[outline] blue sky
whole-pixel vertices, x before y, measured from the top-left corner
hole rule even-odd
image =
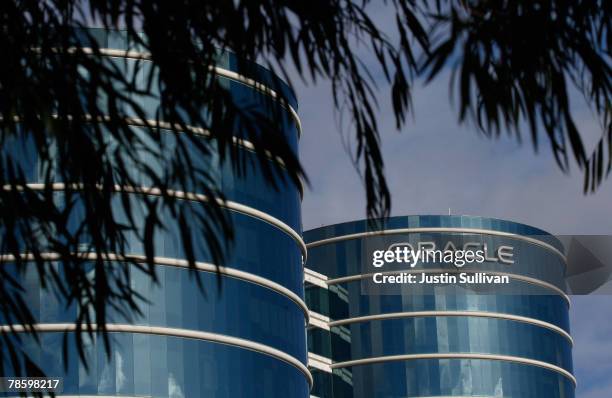
[[[458,124],[456,111],[449,96],[449,71],[426,87],[420,81],[415,84],[413,118],[401,132],[397,132],[388,99],[388,88],[381,84],[379,118],[382,136],[382,146],[392,198],[392,215],[425,214],[447,214],[450,207],[452,214],[468,214],[501,218],[529,224],[557,234],[612,234],[612,180],[606,182],[596,194],[585,196],[582,192],[582,176],[575,166],[567,176],[558,169],[547,146],[542,144],[538,154],[534,153],[526,130],[523,145],[506,136],[491,140],[481,136],[473,126]],[[304,197],[303,206],[304,229],[356,219],[365,218],[365,196],[362,184],[345,148],[346,134],[340,135],[337,121],[340,115],[334,112],[330,89],[324,81],[314,86],[293,79],[299,102],[299,112],[303,125],[300,154],[311,184]],[[571,311],[575,373],[578,379],[577,396],[581,398],[612,397],[612,296],[574,296]],[[587,144],[592,144],[600,132],[596,119],[577,93],[573,97],[578,124],[585,135]]]

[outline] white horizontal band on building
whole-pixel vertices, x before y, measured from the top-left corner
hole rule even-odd
[[[370,315],[343,319],[329,322],[329,327],[333,327],[338,326],[356,323],[392,319],[408,318],[427,317],[472,317],[491,318],[515,321],[534,325],[548,329],[557,333],[565,337],[573,346],[573,340],[570,334],[558,326],[536,319],[517,315],[482,311],[415,311],[413,312],[402,312],[375,314]]]
[[[403,228],[374,231],[357,233],[338,236],[308,243],[306,247],[310,248],[342,241],[375,236],[391,235],[417,233],[452,233],[475,234],[479,234],[505,237],[523,241],[540,246],[552,252],[557,255],[566,263],[567,261],[566,256],[559,250],[553,246],[541,240],[518,234],[494,230],[475,228],[463,228],[441,227],[416,227],[414,228]]]
[[[217,205],[251,217],[259,219],[275,227],[290,236],[299,245],[303,258],[303,262],[306,262],[307,251],[306,246],[300,234],[284,222],[260,210],[229,200],[223,200],[219,198],[211,198],[206,195],[169,189],[164,190],[154,187],[146,187],[114,185],[113,188],[114,192],[141,194],[145,195],[160,196],[167,195],[182,200],[186,200],[204,203],[209,203],[214,200]],[[36,183],[28,183],[23,186],[17,186],[6,185],[2,188],[7,192],[13,189],[22,190],[26,187],[31,190],[40,190],[51,189],[55,191],[74,190],[79,190],[83,189],[83,184],[75,183],[66,184],[61,182],[51,183],[52,184]]]
[[[124,119],[128,125],[152,128],[159,128],[167,130],[177,130],[182,128],[182,126],[166,122],[149,119],[144,119],[128,117]],[[232,141],[234,144],[247,150],[252,152],[256,152],[256,147],[251,141],[233,136]],[[207,138],[212,136],[209,130],[195,126],[187,125],[186,127],[189,133]],[[286,165],[282,158],[273,155],[270,151],[266,150],[265,155],[271,160],[276,162],[284,168]],[[298,188],[301,196],[303,199],[304,189],[304,183],[302,178],[298,178],[299,184]]]
[[[316,272],[306,267],[304,267],[304,272],[305,274],[304,281],[322,288],[327,289],[328,289],[328,285],[327,282],[328,278],[324,275]]]
[[[310,310],[309,313],[309,321],[308,325],[314,327],[325,330],[330,330],[330,318],[326,316]]]
[[[385,275],[389,275],[405,273],[437,273],[452,272],[457,273],[461,272],[468,273],[474,273],[485,272],[490,275],[507,276],[512,279],[540,286],[553,291],[557,294],[563,297],[569,306],[571,305],[570,297],[561,289],[554,285],[538,279],[522,275],[496,271],[471,270],[463,269],[459,270],[449,269],[434,268],[428,269],[417,270],[413,269],[389,271],[380,272],[379,274]],[[350,282],[371,277],[376,273],[368,273],[364,274],[356,274],[327,280],[328,285]]]
[[[328,373],[332,373],[332,367],[331,369],[332,360],[326,357],[310,352],[308,352],[308,366]]]
[[[310,319],[310,313],[304,301],[297,294],[283,286],[275,282],[257,275],[230,267],[220,266],[204,262],[196,261],[194,265],[196,270],[211,273],[219,273],[225,276],[256,284],[273,291],[291,300],[297,304],[303,312],[308,323]],[[175,258],[157,257],[152,257],[155,265],[185,268],[190,268],[188,260]],[[146,263],[146,257],[141,255],[128,255],[120,256],[116,254],[109,253],[102,256],[103,261],[132,261],[140,263]],[[98,254],[90,252],[74,253],[74,256],[83,260],[90,260],[94,261],[98,259]],[[49,261],[59,261],[63,257],[58,253],[40,253],[39,258]],[[0,262],[13,262],[16,260],[15,255],[5,254],[0,256]],[[33,261],[37,258],[32,254],[24,254],[19,257],[23,261]]]
[[[404,361],[430,359],[463,359],[492,360],[503,361],[536,366],[557,372],[568,378],[576,385],[577,383],[576,378],[568,371],[558,366],[546,362],[520,357],[504,355],[472,353],[428,353],[426,354],[407,354],[373,357],[334,363],[330,366],[333,369],[372,364],[396,361]]]
[[[143,119],[131,117],[122,117],[121,119],[128,125],[141,127],[154,128],[158,128],[171,131],[178,131],[184,128],[191,134],[208,138],[212,137],[210,131],[201,127],[189,125],[183,126],[162,121],[158,121],[153,119]],[[232,141],[235,145],[252,152],[256,152],[256,146],[250,141],[232,136]],[[84,120],[88,122],[94,122],[103,123],[111,120],[110,116],[103,116],[95,118],[90,115],[84,115]],[[265,155],[271,160],[277,163],[284,168],[286,168],[285,162],[279,156],[273,156],[271,152],[266,150]],[[302,199],[304,192],[304,182],[300,176],[298,189]],[[13,116],[14,122],[20,122],[22,118],[18,116]],[[49,117],[56,119],[59,115],[52,115]],[[0,121],[4,119],[0,115]]]
[[[233,71],[217,66],[212,66],[211,69],[215,74],[246,85],[275,99],[281,98],[276,91],[262,83]],[[146,52],[104,48],[100,48],[98,52],[102,55],[112,57],[150,61],[152,60],[151,54]],[[299,116],[293,107],[288,103],[279,104],[286,109],[294,120],[296,124],[298,135],[301,136],[302,132],[302,126]],[[87,54],[95,54],[95,51],[91,48],[84,47],[77,50]],[[77,49],[73,48],[69,51],[74,53]]]
[[[122,119],[129,125],[151,128],[158,128],[168,130],[177,131],[185,127],[189,133],[208,138],[213,137],[210,131],[201,127],[189,125],[183,126],[162,121],[158,121],[153,119],[143,119],[131,117],[126,117]],[[232,136],[232,142],[236,145],[252,152],[256,152],[256,146],[250,141],[245,139]],[[271,160],[276,162],[283,167],[286,167],[285,163],[282,158],[273,155],[270,151],[266,150],[265,155]],[[304,181],[300,178],[298,188],[302,197],[304,192]],[[104,121],[109,117],[104,117],[99,121]],[[94,121],[92,117],[88,119]]]
[[[294,357],[284,352],[272,347],[246,339],[215,333],[185,329],[124,324],[107,324],[105,329],[109,332],[118,332],[168,336],[194,339],[229,345],[254,351],[283,361],[295,367],[305,375],[311,388],[313,384],[313,379],[307,367],[300,361]],[[33,325],[33,329],[37,332],[73,332],[77,330],[76,324],[62,323],[44,323]],[[30,332],[29,328],[22,325],[0,325],[0,330],[5,333],[13,332],[17,333]],[[97,331],[97,325],[93,324],[92,328]],[[83,326],[83,330],[86,330],[86,326]]]

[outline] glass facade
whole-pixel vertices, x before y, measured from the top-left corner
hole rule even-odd
[[[143,314],[129,317],[110,307],[107,317],[116,328],[110,332],[110,360],[100,336],[88,337],[81,348],[88,359],[89,370],[80,363],[74,332],[64,333],[53,328],[75,323],[77,309],[64,303],[57,295],[41,286],[34,264],[25,264],[26,269],[17,269],[14,263],[3,264],[15,277],[20,278],[36,322],[49,328],[39,333],[40,343],[22,332],[15,337],[14,343],[22,346],[49,376],[65,378],[61,395],[236,398],[241,397],[309,397],[310,375],[307,370],[306,323],[308,314],[304,301],[300,205],[301,191],[286,178],[277,189],[271,186],[258,168],[250,167],[247,173],[238,175],[227,161],[212,154],[207,159],[188,146],[187,155],[198,166],[214,171],[217,184],[225,198],[255,211],[224,209],[234,224],[235,244],[224,265],[232,273],[216,274],[214,268],[197,271],[204,294],[192,272],[185,265],[186,256],[179,240],[180,234],[171,214],[160,210],[159,218],[167,221],[165,230],[157,232],[154,242],[158,283],[136,270],[131,271],[131,284],[148,302],[140,306]],[[237,70],[238,62],[232,54],[220,54],[217,67],[223,71],[239,73],[286,95],[294,110],[297,106],[294,95],[287,85],[260,66]],[[12,152],[31,183],[40,182],[38,158],[27,142],[7,142],[1,150]],[[239,104],[264,107],[264,92],[239,80],[219,76]],[[102,49],[138,50],[130,47],[123,33],[91,30],[96,42]],[[296,152],[299,135],[297,117],[287,109],[281,132]],[[108,55],[118,67],[132,70],[138,61],[143,86],[150,67],[149,61]],[[170,154],[190,132],[177,134],[162,130],[163,143]],[[183,199],[180,206],[191,207],[192,214],[205,216],[205,202]],[[206,247],[195,246],[195,260],[204,264],[212,264],[213,258]],[[127,235],[130,254],[144,255],[145,251],[137,237]],[[155,118],[157,103],[150,99],[137,99],[151,118]],[[256,155],[243,146],[239,146],[248,164],[257,164]],[[144,187],[152,187],[152,182],[135,174],[133,179]],[[144,159],[151,168],[162,167],[156,159]],[[3,352],[7,375],[11,374],[10,362]],[[56,261],[53,266],[61,276],[63,263]],[[12,322],[0,313],[0,325]],[[53,198],[60,204],[64,198],[60,191]],[[68,343],[66,353],[61,348],[64,337]],[[122,208],[121,198],[117,196],[117,210]],[[106,261],[106,267],[119,266],[112,261]],[[134,134],[141,134],[141,127],[134,126]],[[83,268],[93,267],[94,263],[84,263]],[[190,193],[203,194],[194,187]],[[73,214],[76,226],[78,211]],[[242,137],[239,130],[233,136]],[[196,139],[211,140],[204,136]]]
[[[279,189],[269,186],[262,170],[251,167],[241,176],[214,150],[205,158],[186,142],[189,132],[179,134],[161,129],[162,142],[170,155],[180,145],[195,166],[214,171],[214,179],[225,198],[254,212],[224,208],[235,228],[235,244],[224,265],[233,272],[217,275],[214,268],[200,268],[198,281],[185,265],[186,254],[179,240],[180,233],[172,215],[160,209],[159,218],[167,221],[165,230],[156,233],[154,245],[158,283],[135,270],[130,272],[133,288],[149,301],[141,306],[142,315],[130,317],[113,308],[107,308],[111,329],[109,350],[97,334],[86,338],[79,348],[73,332],[63,333],[61,328],[74,323],[78,309],[67,305],[41,284],[34,265],[3,264],[9,274],[20,280],[37,323],[47,327],[39,333],[39,341],[20,333],[10,338],[33,358],[47,375],[64,378],[62,395],[180,398],[191,397],[238,398],[246,397],[336,398],[479,397],[574,398],[574,388],[568,314],[569,298],[564,293],[565,264],[560,243],[554,237],[536,228],[503,220],[466,216],[415,216],[391,218],[375,229],[364,220],[319,228],[303,233],[309,251],[305,276],[302,261],[304,253],[301,238],[300,189],[281,176]],[[510,276],[510,289],[502,294],[448,285],[382,291],[366,283],[374,270],[371,266],[372,249],[407,243],[435,242],[439,247],[450,241],[457,247],[475,242],[492,249],[502,246],[514,248],[512,265],[488,259],[476,269]],[[297,102],[290,88],[266,69],[254,64],[247,68],[230,53],[219,54],[217,66],[221,71],[236,72],[287,96],[290,108],[283,115],[279,133],[298,154],[299,122],[296,117]],[[9,151],[30,183],[41,182],[39,161],[29,142],[6,140],[0,151]],[[218,76],[239,105],[264,108],[267,94],[227,74]],[[102,49],[136,51],[121,32],[89,31]],[[147,60],[107,54],[110,60],[128,73],[138,70],[144,86],[151,67]],[[195,215],[205,217],[207,204],[196,200],[181,200],[181,204]],[[155,119],[158,104],[154,99],[134,96],[150,118]],[[209,265],[214,258],[206,247],[194,246],[195,261]],[[132,255],[145,255],[138,236],[127,235],[127,244]],[[257,155],[239,145],[247,165],[258,164]],[[162,169],[163,160],[141,156],[152,169]],[[155,183],[134,172],[133,180],[145,188]],[[170,186],[194,194],[205,194],[193,186]],[[60,276],[65,265],[59,260],[52,265]],[[0,325],[15,323],[0,312]],[[4,366],[10,376],[10,362],[3,352]],[[62,192],[54,193],[57,204],[65,200]],[[116,209],[122,209],[124,198],[116,197]],[[88,369],[78,360],[80,353],[87,358]],[[134,134],[144,134],[141,126],[133,125]],[[82,264],[86,271],[94,268],[94,262]],[[233,132],[235,138],[246,138],[240,130]],[[76,227],[79,215],[77,210],[72,216]],[[391,272],[404,271],[398,267],[384,269]],[[107,267],[120,266],[109,259]],[[87,36],[78,44],[87,46]]]
[[[318,228],[304,233],[308,249],[306,276],[306,300],[310,310],[326,322],[311,322],[308,332],[308,347],[315,384],[310,395],[323,398],[354,397],[472,397],[574,398],[575,381],[572,372],[572,341],[569,331],[568,313],[569,299],[564,292],[565,263],[560,242],[545,232],[519,223],[471,216],[410,216],[390,218],[382,225],[370,228],[366,220]],[[372,261],[373,250],[410,244],[413,248],[431,242],[440,249],[450,242],[456,248],[479,245],[488,248],[487,260],[464,266],[460,271],[496,273],[509,276],[509,283],[505,290],[469,289],[453,283],[405,287],[370,286],[374,272],[397,274],[404,271],[417,273],[406,264],[385,264],[385,268],[374,268]],[[423,265],[418,271],[441,275],[444,271],[456,276],[459,270],[436,263]],[[512,263],[502,263],[492,253],[501,245],[512,249]]]

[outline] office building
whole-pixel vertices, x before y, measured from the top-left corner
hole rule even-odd
[[[201,247],[194,247],[197,272],[206,294],[202,295],[179,240],[180,234],[171,214],[161,211],[159,215],[168,228],[155,235],[155,265],[159,285],[142,273],[132,269],[132,286],[150,302],[141,305],[142,315],[129,319],[111,308],[108,309],[110,343],[108,358],[102,339],[95,335],[93,339],[85,338],[83,347],[89,370],[80,361],[72,327],[79,311],[74,305],[68,307],[51,291],[42,288],[33,263],[20,277],[31,309],[38,325],[40,346],[24,333],[19,333],[22,340],[17,346],[24,349],[48,376],[64,378],[63,389],[58,395],[78,396],[167,397],[175,398],[206,397],[232,398],[243,397],[307,397],[313,380],[307,368],[305,326],[308,314],[303,298],[303,260],[305,247],[301,238],[300,189],[289,183],[277,190],[267,184],[262,171],[250,166],[245,176],[234,173],[228,160],[223,161],[213,154],[208,158],[201,158],[194,149],[192,161],[216,171],[217,182],[227,201],[223,206],[231,218],[235,232],[235,244],[225,263],[219,281],[210,251]],[[270,90],[284,90],[291,102],[286,107],[284,130],[279,132],[296,152],[300,129],[296,113],[297,104],[290,88],[264,68],[254,65],[247,71],[237,70],[238,62],[233,54],[220,54],[216,67],[217,77],[243,106],[262,106],[275,97]],[[147,54],[130,45],[123,32],[89,30],[103,55],[130,74],[139,65],[139,84],[145,84],[151,64]],[[40,182],[37,155],[21,142],[13,142],[4,147],[19,154],[30,185]],[[194,139],[211,140],[192,125],[193,129],[177,135],[161,129],[167,150],[172,152],[188,134],[202,133]],[[205,192],[179,192],[184,198],[180,206],[193,206],[195,215],[207,207]],[[129,254],[142,257],[146,252],[135,235],[128,235]],[[249,164],[258,164],[247,142],[241,140],[236,144]],[[150,118],[154,119],[158,102],[148,97],[140,102]],[[142,184],[133,195],[155,195],[155,186],[141,178]],[[137,134],[145,122],[128,113],[127,120]],[[108,268],[123,267],[110,258],[105,262]],[[63,263],[59,258],[53,266],[61,276]],[[68,343],[67,358],[62,349],[65,330]],[[84,262],[83,267],[93,275],[93,262]],[[62,192],[59,188],[53,200],[62,202]],[[87,48],[91,39],[83,35],[82,47]],[[154,158],[149,160],[150,167],[159,167]],[[15,264],[6,261],[2,266],[15,268]],[[5,363],[6,374],[11,375],[9,363]],[[123,205],[117,196],[117,210]]]
[[[576,380],[572,374],[572,339],[569,333],[568,312],[570,301],[564,290],[565,262],[561,242],[545,232],[529,226],[508,221],[472,216],[410,216],[391,218],[381,225],[370,225],[364,220],[321,227],[304,233],[308,248],[306,276],[306,296],[311,315],[308,336],[310,364],[315,383],[311,395],[321,398],[467,397],[573,398]],[[399,263],[390,255],[391,262],[379,267],[373,265],[374,251],[394,250],[402,247],[483,250],[483,262],[457,265],[435,261],[413,267],[405,263]],[[387,279],[388,283],[379,283],[383,277],[414,274],[416,282],[424,276],[447,275],[434,284],[404,283],[406,278]],[[476,280],[473,275],[484,274],[510,280],[504,286]],[[454,283],[448,279],[462,274],[472,283]]]

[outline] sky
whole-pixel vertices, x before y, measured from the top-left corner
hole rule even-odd
[[[505,135],[497,139],[487,139],[471,125],[459,125],[456,110],[449,95],[449,70],[429,85],[416,81],[413,94],[414,110],[411,121],[398,133],[388,98],[388,88],[380,82],[380,108],[378,112],[387,179],[392,195],[392,215],[433,214],[463,214],[500,218],[532,225],[555,234],[612,234],[612,178],[594,194],[584,195],[582,191],[582,173],[574,166],[567,175],[557,167],[543,136],[539,152],[535,153],[526,130],[523,144]],[[343,144],[346,136],[340,136],[337,120],[341,115],[334,111],[330,88],[326,83],[306,84],[296,78],[292,80],[298,97],[303,133],[300,144],[300,156],[310,182],[302,201],[304,230],[365,217],[365,193],[360,179]],[[612,397],[612,297],[607,295],[572,296],[571,327],[575,343],[573,352],[575,374],[578,379],[577,398]],[[576,92],[572,97],[576,118],[588,146],[601,131],[593,114]],[[384,22],[384,14],[378,17]]]
[[[458,125],[456,110],[449,101],[449,72],[425,88],[417,81],[413,94],[414,108],[411,121],[398,133],[390,106],[381,103],[379,113],[383,152],[392,199],[392,215],[423,214],[449,214],[467,214],[502,218],[533,225],[557,234],[609,234],[612,230],[612,180],[605,182],[595,194],[584,195],[582,189],[582,173],[575,166],[565,175],[557,166],[543,136],[539,152],[535,153],[527,132],[523,132],[523,144],[505,135],[497,139],[486,138],[471,125]],[[299,112],[304,132],[300,144],[300,155],[311,184],[303,202],[304,226],[305,230],[327,224],[348,221],[365,217],[365,196],[362,183],[343,144],[345,137],[340,135],[329,88],[325,84],[314,86],[296,86],[299,102]],[[576,120],[586,136],[597,135],[600,130],[590,110],[577,99]]]

